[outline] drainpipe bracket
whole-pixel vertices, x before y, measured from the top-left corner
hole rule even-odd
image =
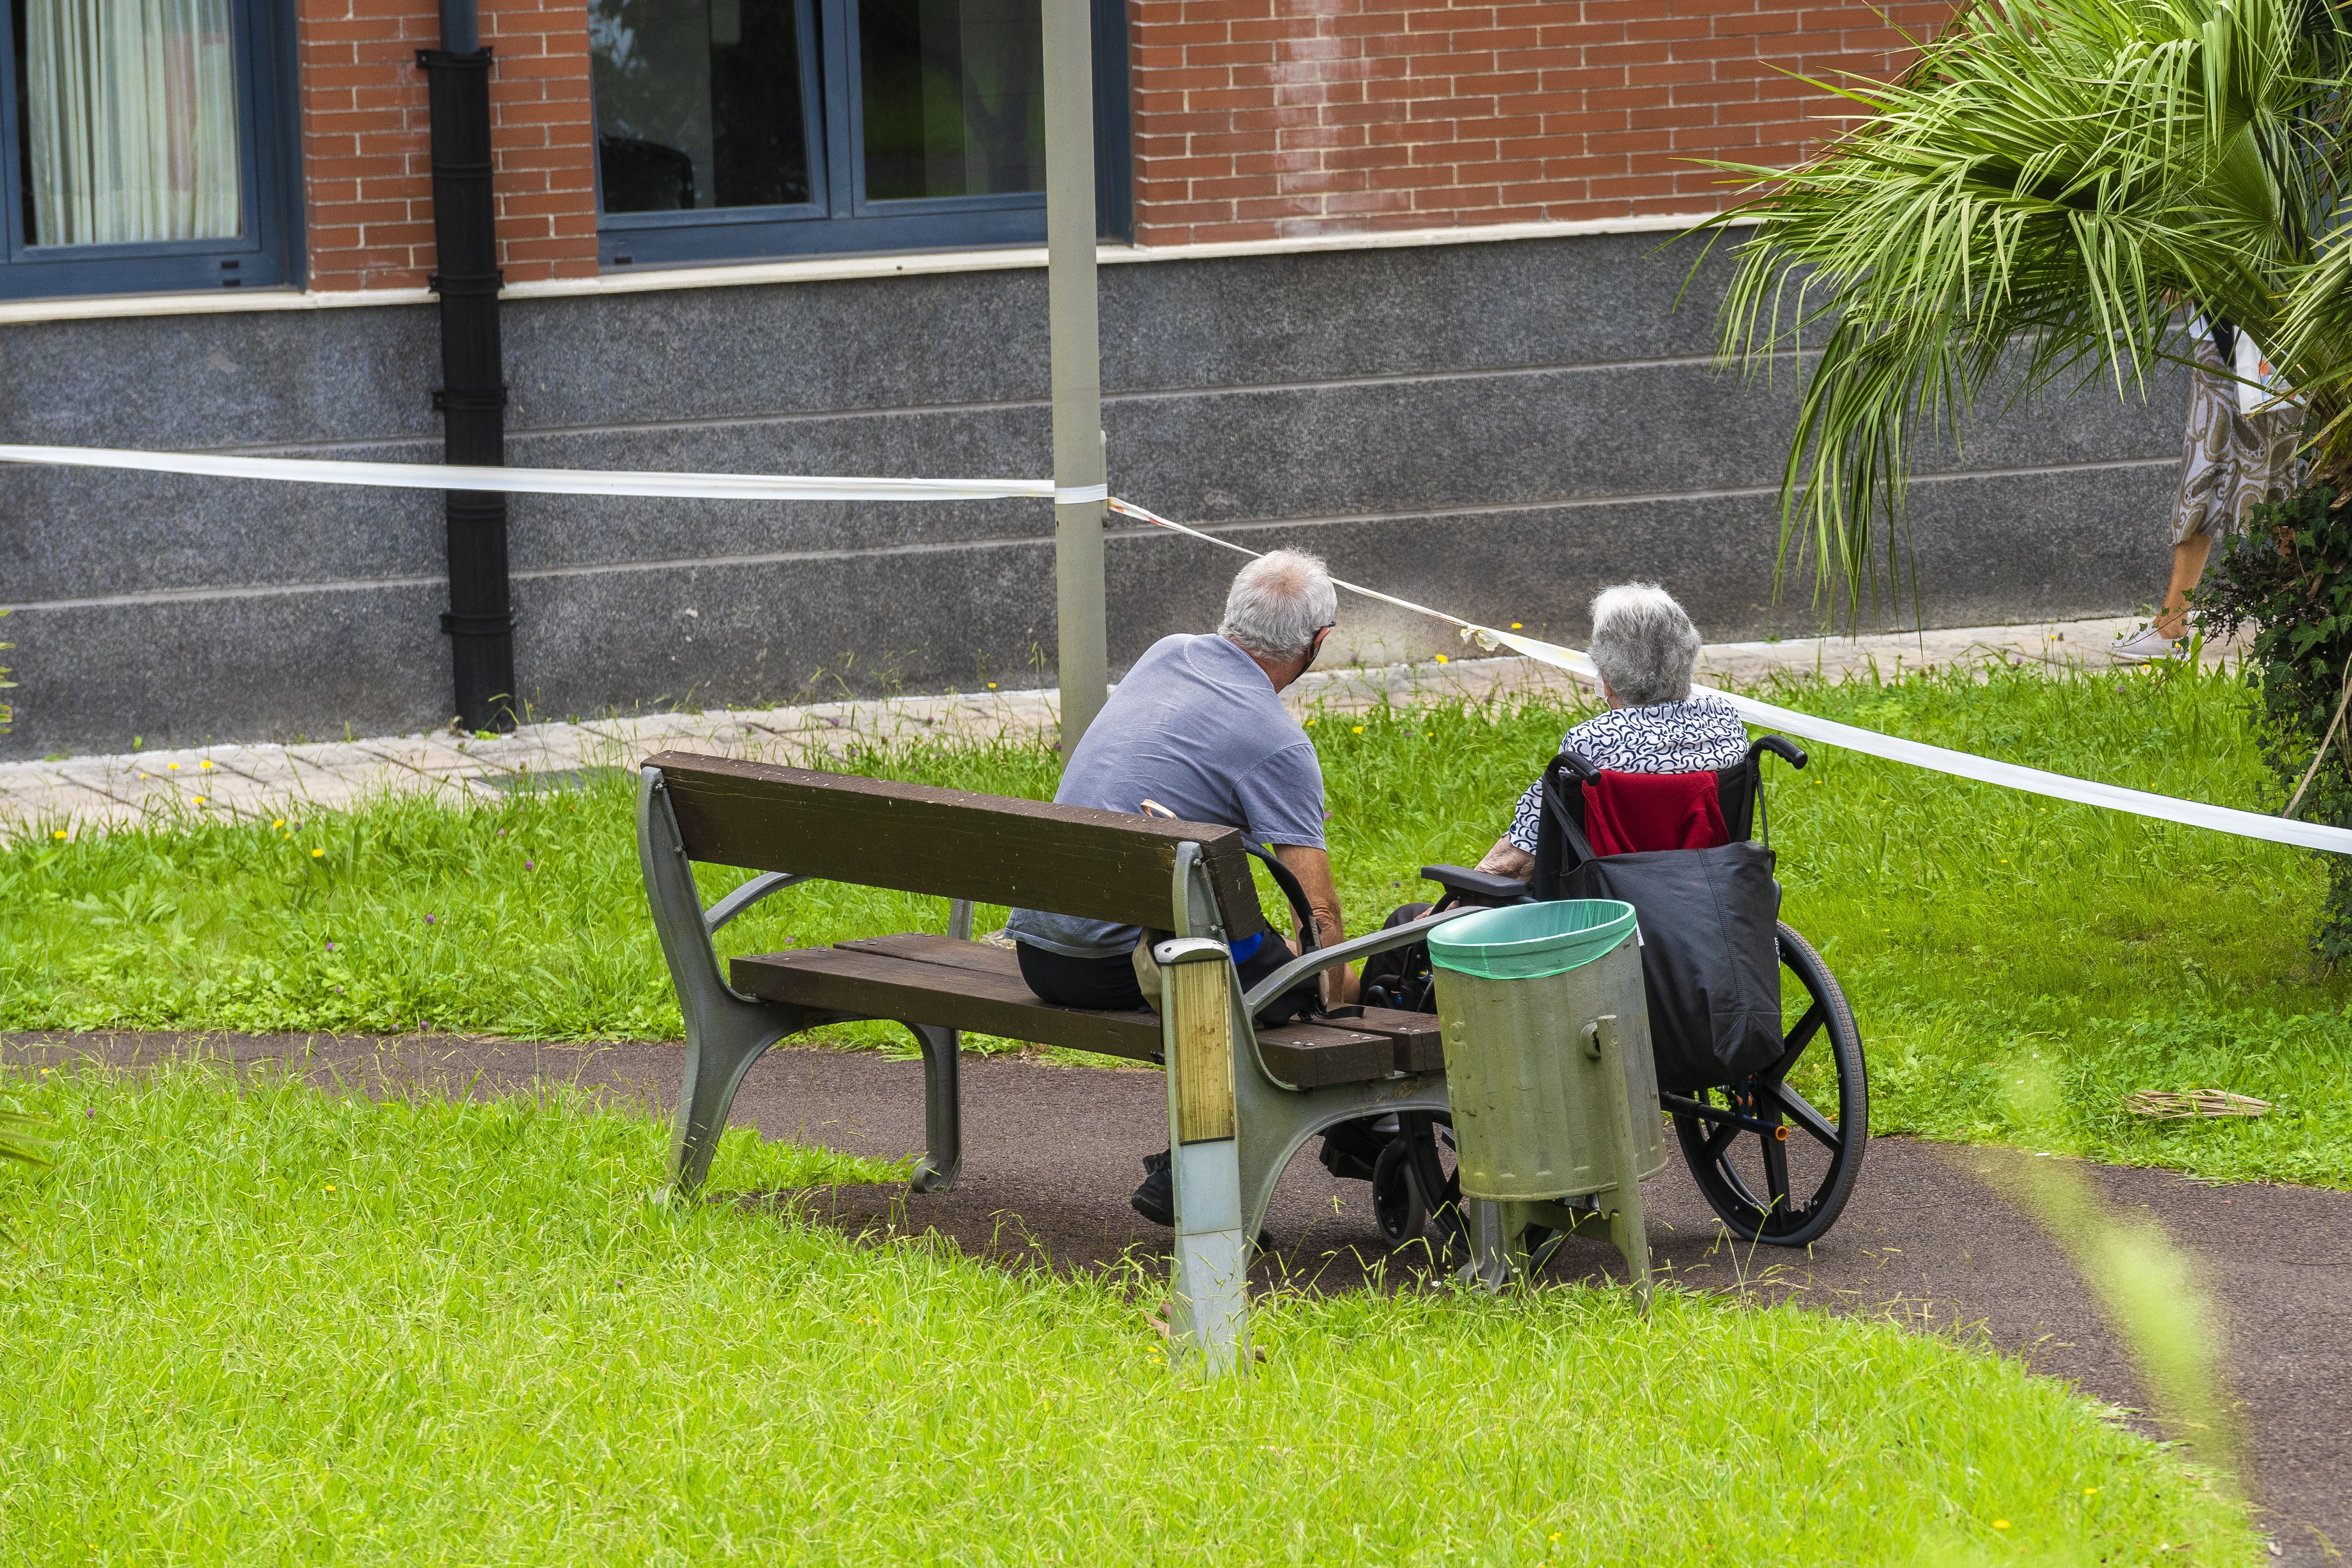
[[[431,393],[431,408],[437,412],[497,410],[505,408],[509,403],[509,387],[502,383],[498,388],[488,391],[450,391],[445,388],[436,389]]]
[[[462,614],[451,611],[444,611],[440,616],[441,628],[445,635],[463,637],[503,636],[510,631],[515,622],[515,617],[510,610],[504,614],[484,615]]]

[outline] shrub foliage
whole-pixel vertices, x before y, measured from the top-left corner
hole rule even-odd
[[[2352,827],[2352,712],[2336,722],[2352,686],[2352,507],[2337,505],[2333,489],[2319,484],[2281,503],[2257,508],[2248,531],[2231,540],[2194,602],[2195,621],[2208,636],[2228,636],[2249,625],[2254,629],[2246,678],[2262,692],[2258,728],[2263,752],[2289,800],[2309,773],[2294,814],[2304,820]],[[2328,893],[2314,940],[2315,949],[2332,963],[2352,952],[2352,858],[2323,853],[2329,875]]]

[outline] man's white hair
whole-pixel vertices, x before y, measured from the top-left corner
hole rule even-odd
[[[1294,658],[1305,652],[1318,631],[1336,623],[1336,592],[1324,561],[1317,555],[1280,549],[1247,564],[1236,575],[1230,589],[1220,633],[1250,652],[1270,658]]]
[[[1590,655],[1619,704],[1638,707],[1687,699],[1702,638],[1686,613],[1673,596],[1654,583],[1616,584],[1602,591],[1591,603],[1592,630]]]

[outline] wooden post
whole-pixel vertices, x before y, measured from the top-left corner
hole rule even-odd
[[[1096,262],[1097,215],[1090,0],[1043,0],[1052,420],[1055,487],[1056,648],[1063,757],[1067,760],[1108,698],[1103,530],[1106,465],[1102,432]]]
[[[1236,1016],[1230,952],[1223,942],[1208,938],[1179,938],[1156,945],[1152,956],[1163,968],[1162,1018],[1170,1110],[1171,1171],[1175,1194],[1176,1234],[1172,1275],[1171,1365],[1196,1358],[1215,1374],[1244,1370],[1249,1363],[1246,1281],[1251,1243],[1243,1231],[1234,1068]]]

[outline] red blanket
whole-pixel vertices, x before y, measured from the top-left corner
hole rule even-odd
[[[1596,784],[1585,784],[1585,833],[1597,855],[1605,856],[1642,851],[1714,847],[1728,842],[1728,830],[1721,811],[1716,773],[1711,772],[1669,774],[1637,774],[1602,770]]]

